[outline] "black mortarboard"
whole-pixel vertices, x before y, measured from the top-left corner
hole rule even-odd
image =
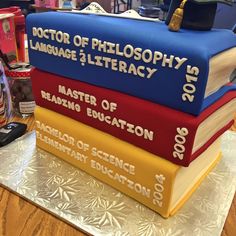
[[[170,30],[178,31],[180,27],[185,28],[199,30],[210,30],[212,27],[214,22],[217,5],[217,2],[223,3],[225,4],[232,5],[234,0],[172,0],[170,6],[166,20],[166,24],[169,25]]]

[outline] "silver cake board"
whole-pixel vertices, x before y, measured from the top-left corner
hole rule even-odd
[[[77,228],[80,230],[93,235],[125,236],[132,235],[137,236],[142,235],[164,235],[168,236],[187,235],[216,236],[221,234],[236,188],[236,133],[228,131],[223,135],[222,142],[222,147],[223,157],[221,161],[207,177],[192,196],[176,215],[168,219],[164,219],[159,215],[141,204],[76,168],[56,157],[36,147],[35,132],[33,131],[25,135],[4,147],[0,148],[0,184],[11,191]]]

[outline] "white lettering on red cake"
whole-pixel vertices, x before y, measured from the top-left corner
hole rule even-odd
[[[66,108],[74,111],[79,112],[81,111],[81,109],[80,105],[72,101],[70,101],[64,98],[58,97],[60,96],[52,95],[51,93],[43,91],[42,89],[41,91],[41,95],[42,99],[44,99],[55,104],[60,105]]]
[[[122,119],[116,118],[117,117],[112,117],[103,113],[92,109],[88,107],[87,106],[86,112],[87,116],[92,118],[96,119],[101,122],[104,122],[112,126],[114,126],[122,130],[124,130],[139,137],[142,137],[147,140],[153,141],[154,137],[154,132],[145,128],[141,127],[142,126],[132,124]]]
[[[117,103],[107,101],[105,98],[103,101],[102,99],[101,105],[104,110],[107,110],[113,112],[117,109]]]
[[[59,93],[70,97],[74,99],[78,99],[79,101],[87,103],[94,106],[98,106],[97,105],[96,97],[87,93],[85,93],[81,91],[69,88],[63,85],[58,85],[58,91]]]
[[[41,97],[42,99],[55,104],[66,108],[73,111],[82,113],[87,116],[109,125],[114,126],[131,134],[133,134],[146,140],[153,141],[154,139],[154,131],[148,129],[139,125],[131,123],[123,119],[95,110],[89,107],[85,107],[83,111],[81,105],[69,99],[52,94],[52,93],[41,90]],[[77,99],[81,102],[94,106],[98,106],[106,112],[110,112],[115,113],[118,107],[117,103],[106,100],[108,99],[104,99],[97,105],[97,100],[95,96],[78,90],[72,89],[63,85],[58,85],[58,93],[66,96],[73,99]]]
[[[173,156],[174,158],[178,158],[179,160],[183,160],[184,158],[185,147],[184,145],[186,141],[186,137],[188,134],[189,133],[187,128],[183,127],[183,128],[178,127],[176,130],[177,131],[177,135],[175,137],[175,143],[174,147]]]

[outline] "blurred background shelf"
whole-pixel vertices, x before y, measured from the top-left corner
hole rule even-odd
[[[72,10],[72,8],[66,8],[52,7],[41,7],[34,4],[31,4],[31,8],[35,10],[36,13],[42,12],[53,11],[61,10],[65,10],[69,11],[67,10]]]

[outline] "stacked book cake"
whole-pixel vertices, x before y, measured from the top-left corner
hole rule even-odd
[[[220,138],[223,133],[232,126],[234,113],[236,109],[236,85],[230,84],[229,78],[236,65],[236,36],[230,30],[218,30],[198,31],[182,29],[178,32],[171,32],[165,24],[160,22],[101,15],[73,13],[48,12],[37,14],[32,14],[27,17],[27,28],[30,62],[35,68],[32,74],[33,91],[37,106],[35,110],[37,146],[72,164],[152,209],[164,217],[168,217],[176,212],[193,193],[207,174],[217,163],[221,157]]]

